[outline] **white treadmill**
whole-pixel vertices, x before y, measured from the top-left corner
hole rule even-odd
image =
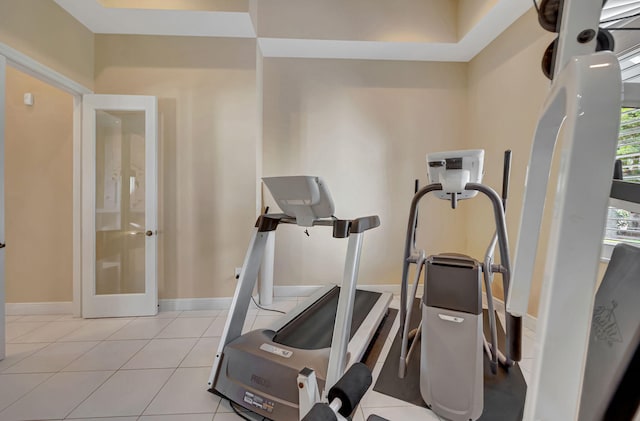
[[[337,219],[334,215],[334,204],[326,185],[321,178],[308,176],[262,178],[265,184],[282,210],[283,214],[263,214],[257,220],[214,362],[208,384],[209,391],[228,399],[269,419],[284,420],[300,420],[352,364],[361,360],[387,313],[392,294],[355,290],[364,232],[379,226],[379,216],[370,216],[351,220]],[[268,238],[282,224],[293,224],[303,227],[332,226],[334,239],[349,238],[342,285],[331,285],[323,288],[302,304],[282,317],[273,326],[241,334]]]

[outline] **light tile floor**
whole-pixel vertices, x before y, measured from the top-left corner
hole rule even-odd
[[[0,364],[0,421],[40,420],[177,421],[224,421],[239,420],[227,402],[206,391],[206,382],[227,314],[226,310],[163,312],[154,317],[84,320],[62,315],[8,316],[7,321],[7,356]],[[372,386],[363,399],[353,421],[363,421],[372,413],[392,420],[441,420],[429,410],[414,406],[374,391]],[[275,313],[251,308],[244,330],[265,327],[277,319]],[[528,382],[533,356],[533,332],[525,328],[521,368]],[[398,326],[397,318],[373,374],[375,383]],[[287,312],[305,298],[276,299],[272,308]],[[398,300],[394,299],[392,307],[398,308]]]

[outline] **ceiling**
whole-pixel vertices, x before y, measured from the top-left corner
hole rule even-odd
[[[321,0],[154,0],[56,0],[54,1],[95,34],[125,34],[256,38],[264,57],[346,58],[361,59],[431,61],[469,61],[523,14],[533,6],[531,0],[393,0]],[[640,12],[640,0],[609,0],[603,12],[602,19],[610,19]],[[629,35],[617,31],[616,36],[629,39]],[[612,27],[621,23],[610,23]]]
[[[108,7],[98,0],[55,0],[57,4],[63,8],[77,20],[93,32],[97,34],[130,34],[194,36],[229,37],[256,37],[256,34],[248,12],[228,11],[152,9],[144,8],[137,9]]]

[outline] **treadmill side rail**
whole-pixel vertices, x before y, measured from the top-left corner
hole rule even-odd
[[[340,291],[329,360],[325,388],[322,394],[324,399],[329,389],[342,377],[346,368],[347,349],[350,338],[350,334],[358,273],[364,233],[352,233],[349,238],[342,283]]]
[[[249,246],[241,271],[239,279],[220,341],[208,383],[209,388],[213,389],[223,355],[224,349],[228,343],[236,339],[242,334],[242,330],[247,314],[253,290],[254,290],[268,237],[273,232],[259,232],[259,228],[255,228],[251,238]]]
[[[346,362],[345,371],[352,365],[362,360],[369,346],[373,340],[387,313],[390,304],[393,298],[393,293],[381,293],[376,303],[349,342],[347,352],[348,357]]]
[[[297,305],[297,306],[280,317],[268,327],[275,332],[279,331],[303,313],[312,305],[332,290],[335,286],[333,283],[320,288],[301,303]]]

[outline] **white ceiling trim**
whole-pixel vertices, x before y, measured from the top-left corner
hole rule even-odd
[[[533,6],[532,2],[528,0],[500,0],[481,20],[478,24],[469,31],[457,44],[467,53],[466,61],[470,61],[510,26]]]
[[[297,58],[350,59],[391,60],[432,61],[467,61],[465,53],[459,48],[459,44],[449,43],[413,43],[391,42],[360,41],[321,40],[273,38],[258,38],[258,44],[264,57]]]
[[[258,44],[264,57],[273,57],[341,59],[399,60],[416,61],[440,61],[463,62],[469,61],[479,53],[507,28],[533,6],[529,0],[500,0],[480,21],[476,26],[457,43],[415,43],[393,42],[359,41],[319,40],[278,38],[258,38]]]
[[[457,43],[429,43],[327,40],[283,38],[257,38],[263,57],[321,58],[352,59],[467,62],[481,51],[530,8],[532,4],[530,0],[499,0],[493,8]],[[54,0],[64,9],[93,32],[99,34],[123,34],[228,37],[256,38],[256,34],[249,13],[239,12],[121,9],[104,7],[96,0]]]
[[[90,30],[97,34],[165,35],[255,38],[256,34],[248,12],[222,12],[179,10],[153,10],[108,8],[103,6],[96,0],[55,0],[55,2]]]

